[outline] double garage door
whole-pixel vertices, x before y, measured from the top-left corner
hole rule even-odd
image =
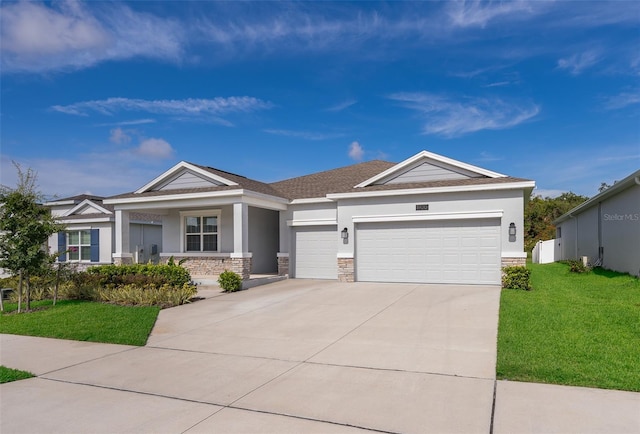
[[[500,221],[496,219],[468,220],[405,222],[362,223],[356,224],[355,249],[356,281],[430,283],[485,284],[500,284]],[[334,227],[296,229],[295,277],[320,278],[337,278],[337,250],[339,234]]]

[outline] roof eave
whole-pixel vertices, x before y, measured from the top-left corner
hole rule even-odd
[[[565,213],[552,222],[552,224],[556,225],[569,219],[598,203],[616,194],[620,191],[630,187],[634,184],[640,185],[640,170],[638,170],[625,178],[617,182],[612,186],[603,191]]]
[[[445,193],[477,191],[512,190],[517,189],[532,189],[536,186],[534,181],[518,181],[516,182],[508,182],[496,184],[486,184],[455,186],[431,187],[388,190],[380,190],[365,192],[355,192],[328,194],[326,197],[333,200],[367,197],[397,196],[406,195]]]

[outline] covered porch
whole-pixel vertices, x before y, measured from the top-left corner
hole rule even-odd
[[[242,277],[244,288],[257,285],[288,274],[288,262],[281,259],[280,232],[287,227],[283,215],[287,205],[287,199],[241,189],[226,189],[187,194],[175,192],[131,194],[126,197],[108,199],[115,208],[115,251],[112,261],[117,264],[135,262],[129,247],[129,228],[131,212],[151,212],[162,216],[162,245],[159,254],[161,264],[172,260],[177,263],[182,261],[182,266],[189,270],[194,281],[204,284],[215,284],[219,274],[226,270],[234,271]]]

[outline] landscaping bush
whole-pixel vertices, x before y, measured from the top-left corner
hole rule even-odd
[[[240,290],[242,285],[242,280],[240,276],[236,273],[230,270],[226,270],[219,275],[218,282],[220,286],[224,292],[234,292]]]
[[[530,277],[531,275],[530,270],[523,266],[512,266],[503,268],[502,283],[502,288],[527,290],[528,291],[532,289],[530,281]]]
[[[569,271],[573,273],[587,273],[591,271],[590,267],[584,265],[584,263],[580,260],[567,260],[565,261],[560,261],[569,265]]]
[[[89,268],[87,273],[101,276],[101,285],[123,285],[132,284],[145,285],[152,284],[159,287],[166,284],[177,287],[181,287],[185,284],[190,283],[191,277],[188,270],[180,266],[171,263],[166,265],[143,264],[109,265],[96,266]]]
[[[166,284],[159,287],[152,285],[141,286],[133,284],[128,284],[123,286],[111,287],[102,287],[97,290],[99,301],[113,303],[121,305],[144,306],[157,306],[163,308],[181,305],[189,302],[197,294],[197,289],[194,285],[186,284],[180,287],[173,287]]]

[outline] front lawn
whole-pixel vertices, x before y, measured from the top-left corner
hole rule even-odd
[[[136,307],[115,305],[102,303],[72,300],[59,300],[55,307],[50,300],[31,302],[32,312],[18,314],[10,313],[16,309],[16,304],[5,304],[5,312],[0,317],[0,333],[46,337],[84,341],[144,346],[161,308],[154,306]]]
[[[554,263],[544,265],[530,264],[533,291],[503,290],[501,297],[498,343],[497,375],[499,379],[593,387],[640,392],[640,280],[631,276],[597,269],[587,274],[570,273],[567,265]]]
[[[0,365],[0,384],[11,382],[15,381],[34,377],[34,375],[28,372],[10,368]]]

